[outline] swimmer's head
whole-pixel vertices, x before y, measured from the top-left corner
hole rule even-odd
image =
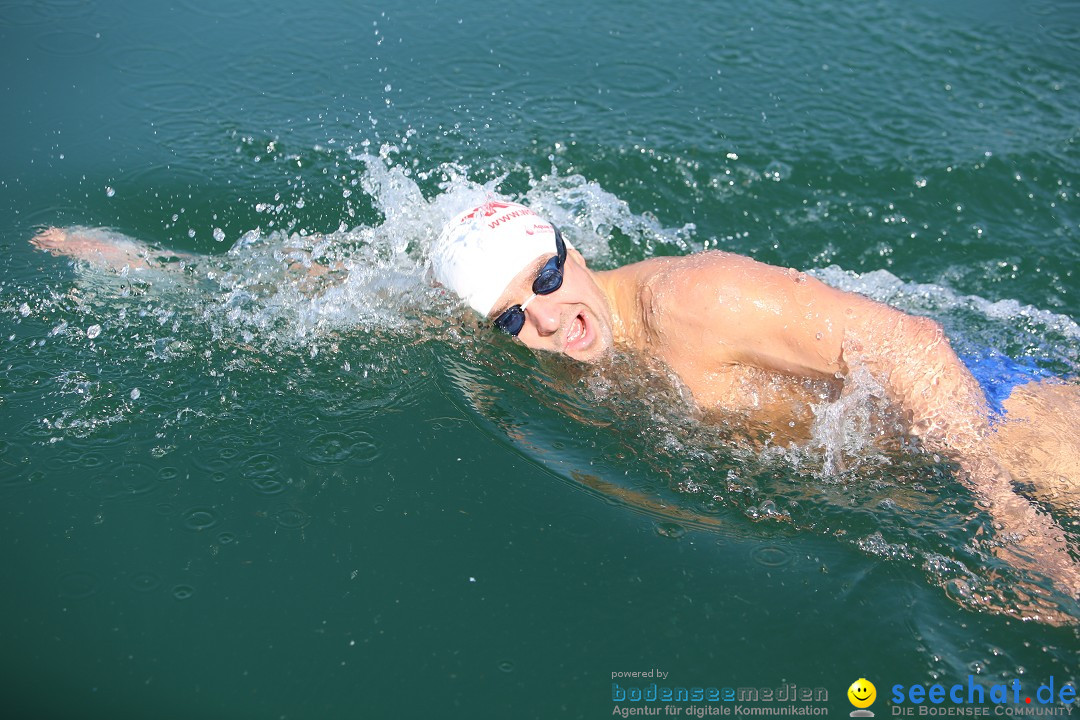
[[[434,276],[482,315],[532,349],[561,353],[578,360],[589,362],[599,359],[613,347],[615,325],[608,298],[582,256],[563,240],[552,225],[521,204],[493,200],[458,215],[449,222],[436,243],[431,257]]]
[[[491,200],[481,205],[463,212],[448,222],[436,243],[432,255],[432,266],[435,278],[483,316],[489,315],[502,294],[519,273],[539,257],[554,255],[556,244],[554,227],[530,209],[520,204]]]

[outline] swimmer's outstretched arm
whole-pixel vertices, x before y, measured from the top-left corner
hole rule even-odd
[[[1014,535],[1018,542],[1009,560],[1051,577],[1074,598],[1080,593],[1080,569],[1071,558],[1061,530],[1050,517],[1013,491],[1011,478],[991,451],[988,440],[990,430],[986,401],[976,380],[953,352],[940,325],[932,319],[912,316],[857,294],[840,291],[802,273],[766,265],[741,256],[709,252],[678,268],[667,282],[663,277],[654,279],[649,288],[654,295],[672,295],[663,302],[663,309],[676,317],[666,319],[665,332],[673,338],[694,338],[692,365],[707,369],[739,364],[797,376],[847,378],[858,367],[868,370],[906,414],[913,433],[921,437],[926,447],[958,461],[964,471],[963,476],[1007,534]]]
[[[76,227],[67,229],[50,227],[37,234],[30,242],[38,249],[49,252],[55,256],[64,256],[85,261],[96,266],[120,272],[126,269],[133,270],[162,267],[178,260],[183,261],[195,260],[199,257],[194,254],[152,249],[149,245],[116,233],[102,230]]]
[[[145,243],[112,231],[80,227],[60,228],[51,227],[42,231],[30,240],[32,245],[55,256],[69,257],[112,272],[121,273],[150,269],[179,270],[191,264],[208,260],[211,256],[153,248]],[[325,284],[308,283],[329,274],[346,270],[339,260],[329,266],[312,260],[307,250],[287,247],[282,249],[286,253],[287,269],[292,277],[300,279],[299,290],[315,295]]]

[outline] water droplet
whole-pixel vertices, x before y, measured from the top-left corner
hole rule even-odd
[[[139,399],[141,395],[141,392],[139,388],[133,388],[130,393],[130,398],[134,401]]]
[[[100,334],[102,329],[100,325],[94,324],[87,328],[86,333],[87,338],[92,339],[97,338]]]
[[[31,310],[28,304],[24,302],[20,305],[19,309],[19,313],[22,317],[26,317],[30,315]]]
[[[115,194],[115,190],[114,188],[110,186],[106,186],[105,191],[106,196],[112,198]]]
[[[218,542],[223,545],[230,544],[236,541],[236,537],[233,533],[227,532],[221,532],[217,537]]]
[[[215,241],[219,242],[223,242],[225,239],[225,235],[224,231],[220,228],[214,227],[212,233],[212,235]]]
[[[498,663],[498,668],[501,672],[508,673],[513,672],[514,668],[514,663],[509,660],[504,660]]]

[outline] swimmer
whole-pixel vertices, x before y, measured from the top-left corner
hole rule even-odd
[[[736,254],[714,251],[679,257],[654,258],[606,271],[594,271],[555,227],[523,205],[494,200],[461,213],[447,224],[431,253],[434,277],[494,325],[532,349],[563,354],[583,362],[595,362],[616,348],[659,361],[675,374],[702,411],[759,412],[766,378],[797,396],[803,378],[840,386],[858,370],[868,372],[883,388],[927,449],[947,455],[960,463],[965,478],[1014,544],[1000,549],[1015,564],[1049,576],[1073,599],[1080,597],[1080,568],[1072,558],[1063,533],[1050,516],[1013,491],[1013,480],[1029,481],[1075,514],[1079,487],[1080,445],[1069,425],[1080,410],[1080,386],[1042,380],[1038,371],[1015,363],[988,378],[987,366],[995,357],[973,359],[988,392],[953,351],[940,325],[932,319],[914,316],[856,294],[837,290],[801,272],[767,265]],[[1011,422],[991,422],[1004,412]]]
[[[1025,383],[1011,394],[999,384],[992,388],[1000,406],[989,407],[984,389],[953,350],[938,323],[829,286],[801,272],[767,265],[733,253],[714,251],[679,257],[658,257],[606,271],[594,270],[553,225],[522,204],[492,200],[453,217],[435,242],[430,255],[433,277],[494,326],[532,349],[563,354],[580,362],[596,363],[613,351],[629,352],[663,364],[677,377],[702,412],[764,413],[777,428],[788,425],[781,401],[764,408],[764,385],[789,393],[789,407],[809,407],[800,390],[808,379],[821,382],[840,395],[856,372],[869,373],[901,412],[911,433],[929,450],[946,455],[961,464],[964,479],[991,512],[1003,536],[1013,540],[997,549],[1014,564],[1048,576],[1073,599],[1080,597],[1080,570],[1071,555],[1062,531],[1047,513],[1013,491],[1013,480],[1035,483],[1062,506],[1077,496],[1080,447],[1068,420],[1080,412],[1080,387],[1016,373]],[[122,270],[159,266],[179,256],[152,252],[131,240],[111,248],[93,231],[52,229],[31,240],[37,248]],[[317,263],[304,263],[309,274],[324,271]],[[1052,435],[1042,430],[1054,423],[1060,432]],[[1011,422],[996,421],[999,408]]]

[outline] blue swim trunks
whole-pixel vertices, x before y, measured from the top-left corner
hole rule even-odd
[[[958,356],[982,387],[989,406],[993,412],[1000,415],[1004,413],[1003,404],[1015,387],[1028,383],[1055,377],[1051,372],[1039,367],[1029,360],[1015,360],[994,350],[987,349],[971,354],[959,354]]]

